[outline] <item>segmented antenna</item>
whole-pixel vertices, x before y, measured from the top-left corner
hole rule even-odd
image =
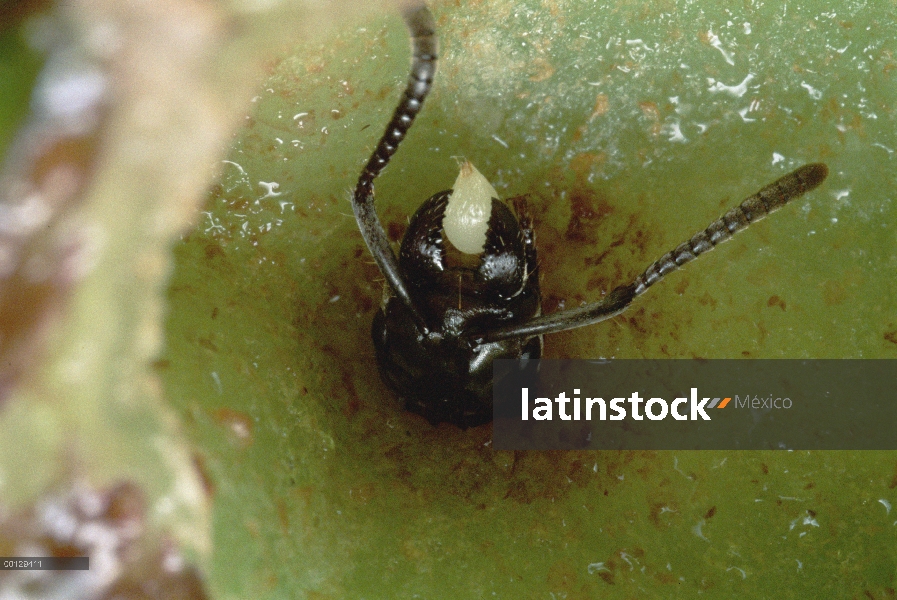
[[[803,166],[791,173],[784,176],[743,201],[739,206],[730,210],[703,230],[653,263],[630,284],[616,287],[604,300],[578,308],[562,311],[542,316],[521,324],[506,326],[475,337],[484,342],[493,342],[515,338],[525,338],[572,329],[600,322],[613,317],[625,310],[634,299],[671,272],[730,238],[736,233],[780,208],[790,201],[819,186],[829,174],[825,164],[817,163]]]
[[[829,172],[827,166],[820,163],[803,166],[768,185],[713,222],[705,229],[663,256],[647,268],[634,282],[636,296],[642,294],[652,285],[661,280],[664,276],[712,249],[719,244],[728,240],[737,233],[782,207],[788,202],[815,188],[823,182]]]
[[[385,167],[410,128],[432,86],[433,79],[435,74],[438,50],[438,39],[435,33],[435,23],[431,13],[426,7],[409,10],[403,15],[412,40],[412,66],[404,94],[366,166],[361,173],[356,190],[356,195],[371,188],[373,181]]]
[[[418,330],[424,333],[429,330],[422,316],[414,305],[400,273],[397,259],[375,210],[373,181],[386,166],[412,124],[431,88],[436,69],[438,42],[435,32],[435,23],[429,10],[424,5],[404,10],[403,15],[412,40],[412,66],[406,89],[384,133],[359,177],[352,199],[353,209],[360,231],[374,259],[396,297],[407,307]]]

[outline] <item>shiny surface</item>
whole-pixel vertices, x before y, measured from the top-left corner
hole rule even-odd
[[[444,241],[443,224],[451,191],[444,191],[425,201],[411,219],[401,245],[399,266],[414,306],[422,315],[427,327],[425,331],[418,329],[403,302],[395,296],[387,298],[374,318],[372,331],[378,366],[385,382],[404,400],[407,409],[423,416],[434,425],[445,422],[464,428],[482,425],[492,420],[492,361],[498,358],[540,358],[542,346],[542,337],[518,338],[489,343],[477,342],[476,332],[487,332],[502,324],[525,322],[540,312],[538,260],[523,202],[514,207],[521,212],[517,216],[502,202],[493,198],[483,254],[467,255]]]

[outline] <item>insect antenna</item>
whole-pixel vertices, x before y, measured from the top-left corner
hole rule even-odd
[[[419,4],[406,8],[402,13],[412,39],[412,65],[405,91],[391,119],[370,158],[360,175],[352,198],[353,210],[361,233],[371,253],[394,293],[408,307],[418,329],[426,333],[427,327],[420,313],[414,306],[406,286],[401,277],[396,257],[374,207],[374,180],[386,166],[411,126],[431,88],[436,69],[438,42],[435,32],[435,23],[431,13],[425,6]]]
[[[410,33],[412,44],[412,65],[405,91],[387,127],[360,176],[356,188],[356,194],[371,187],[374,180],[386,166],[412,124],[432,86],[433,79],[435,75],[438,49],[438,39],[435,33],[435,22],[429,10],[425,7],[407,9],[403,16]]]
[[[471,334],[477,340],[488,343],[517,338],[525,338],[568,330],[593,324],[612,318],[625,310],[634,299],[668,274],[727,240],[737,233],[782,207],[788,202],[819,186],[829,174],[825,164],[817,163],[803,166],[766,186],[683,243],[653,263],[631,283],[614,288],[603,300],[580,307],[537,317],[527,322],[501,327],[482,334]]]

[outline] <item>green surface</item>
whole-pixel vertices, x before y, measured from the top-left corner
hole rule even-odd
[[[30,92],[40,65],[40,57],[25,44],[20,28],[0,28],[0,157],[4,156],[17,128],[27,112]]]
[[[383,285],[351,218],[349,191],[390,115],[407,74],[408,42],[401,20],[395,16],[344,31],[320,46],[297,47],[295,56],[277,63],[234,146],[194,231],[176,248],[164,372],[169,397],[181,411],[215,491],[215,559],[209,585],[219,598],[480,598],[887,597],[895,592],[897,454],[891,452],[507,453],[490,450],[490,426],[462,432],[450,426],[435,428],[404,412],[376,375],[369,330]],[[500,2],[433,5],[443,45],[438,81],[423,114],[377,186],[380,215],[390,232],[400,233],[408,216],[427,196],[450,186],[456,175],[455,156],[467,157],[507,196],[529,193],[536,222],[546,311],[598,298],[763,185],[805,162],[826,161],[832,172],[825,185],[659,285],[613,322],[547,338],[546,357],[897,357],[897,251],[897,157],[897,9],[894,2],[737,5],[719,2],[597,4]]]

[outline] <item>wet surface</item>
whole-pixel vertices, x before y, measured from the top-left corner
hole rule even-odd
[[[279,64],[208,203],[200,226],[176,249],[178,267],[171,290],[167,386],[203,452],[218,504],[216,538],[221,547],[242,547],[264,566],[259,572],[233,569],[226,554],[217,556],[213,576],[232,593],[307,591],[333,596],[392,593],[476,596],[529,593],[624,597],[651,589],[655,594],[812,595],[828,585],[848,594],[885,594],[892,586],[891,511],[894,458],[887,453],[506,453],[490,449],[490,425],[463,431],[405,413],[379,380],[369,335],[371,319],[381,297],[382,281],[357,232],[347,194],[387,119],[406,73],[407,44],[399,22],[375,23]],[[894,112],[883,104],[887,91],[854,74],[864,93],[822,74],[824,64],[864,62],[874,77],[887,79],[888,47],[878,36],[832,43],[832,35],[851,35],[838,18],[796,7],[783,15],[768,7],[735,13],[721,6],[684,8],[672,18],[660,9],[632,5],[578,15],[571,7],[435,6],[446,49],[433,97],[377,187],[378,209],[392,239],[398,239],[416,205],[455,180],[457,154],[471,159],[507,197],[526,193],[534,217],[546,311],[596,300],[763,185],[803,162],[825,159],[833,170],[828,186],[784,209],[660,284],[610,323],[546,338],[547,357],[895,357],[891,270],[894,217],[886,173],[896,142],[882,123],[893,123]],[[878,119],[860,117],[866,132],[851,124],[861,95]],[[251,432],[252,444],[235,443],[232,416]],[[859,549],[849,563],[827,569],[839,552]],[[874,60],[851,52],[870,46]],[[798,48],[791,32],[807,30]],[[755,41],[782,38],[780,46]]]

